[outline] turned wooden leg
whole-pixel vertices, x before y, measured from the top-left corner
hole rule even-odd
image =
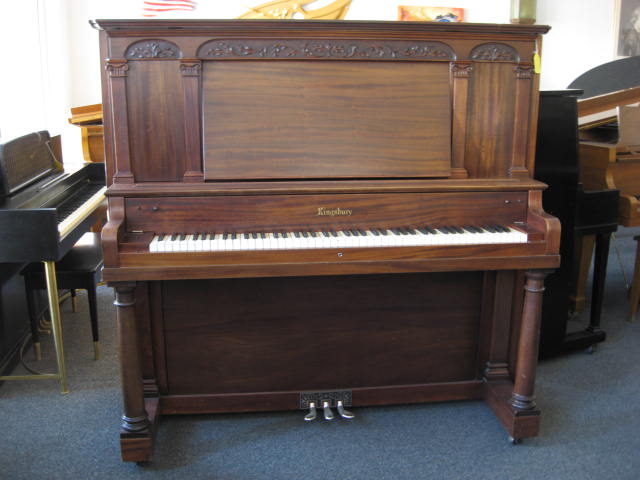
[[[518,410],[535,410],[534,393],[535,374],[538,356],[539,333],[540,329],[542,296],[544,291],[544,279],[548,272],[542,271],[526,271],[525,295],[521,328],[519,338],[519,343],[513,393],[510,402],[513,407]]]
[[[141,350],[135,314],[134,284],[119,284],[114,286],[116,297],[114,304],[116,306],[121,374],[123,395],[123,405],[122,428],[127,432],[139,433],[147,430],[149,426],[149,419],[145,407],[142,368]]]

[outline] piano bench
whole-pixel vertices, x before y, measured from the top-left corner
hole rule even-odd
[[[96,288],[101,279],[103,260],[99,233],[90,232],[83,235],[80,239],[62,259],[55,264],[57,285],[59,290],[70,290],[73,303],[73,309],[75,313],[75,290],[84,288],[88,294],[88,298],[91,327],[94,345],[94,357],[96,361],[100,356],[97,310]],[[37,290],[46,290],[46,281],[42,263],[32,263],[22,271],[25,282],[27,301],[32,333],[32,337],[37,358],[40,359],[39,324],[39,315],[37,311]]]
[[[630,316],[629,320],[634,322],[640,299],[640,235],[634,237],[634,239],[637,243],[636,252],[635,264],[633,277],[631,285],[630,298]]]

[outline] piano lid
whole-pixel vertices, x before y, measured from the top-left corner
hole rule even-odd
[[[579,98],[584,99],[611,93],[639,86],[640,84],[640,56],[634,56],[613,61],[600,65],[589,70],[575,79],[567,88],[572,89],[580,89],[584,92]]]

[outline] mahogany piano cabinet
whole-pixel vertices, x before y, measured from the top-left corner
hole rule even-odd
[[[545,185],[533,179],[538,83],[533,61],[546,26],[394,22],[205,20],[99,20],[103,79],[104,130],[110,220],[103,230],[104,277],[116,292],[124,408],[120,438],[123,460],[143,462],[151,459],[156,428],[161,415],[322,408],[348,414],[345,407],[482,398],[489,405],[514,441],[537,435],[540,413],[533,401],[543,278],[559,264],[560,223],[542,210],[541,195]]]

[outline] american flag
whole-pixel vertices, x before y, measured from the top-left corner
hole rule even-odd
[[[149,17],[154,17],[164,12],[180,10],[178,11],[191,11],[195,10],[197,3],[191,0],[144,0],[142,16]]]

